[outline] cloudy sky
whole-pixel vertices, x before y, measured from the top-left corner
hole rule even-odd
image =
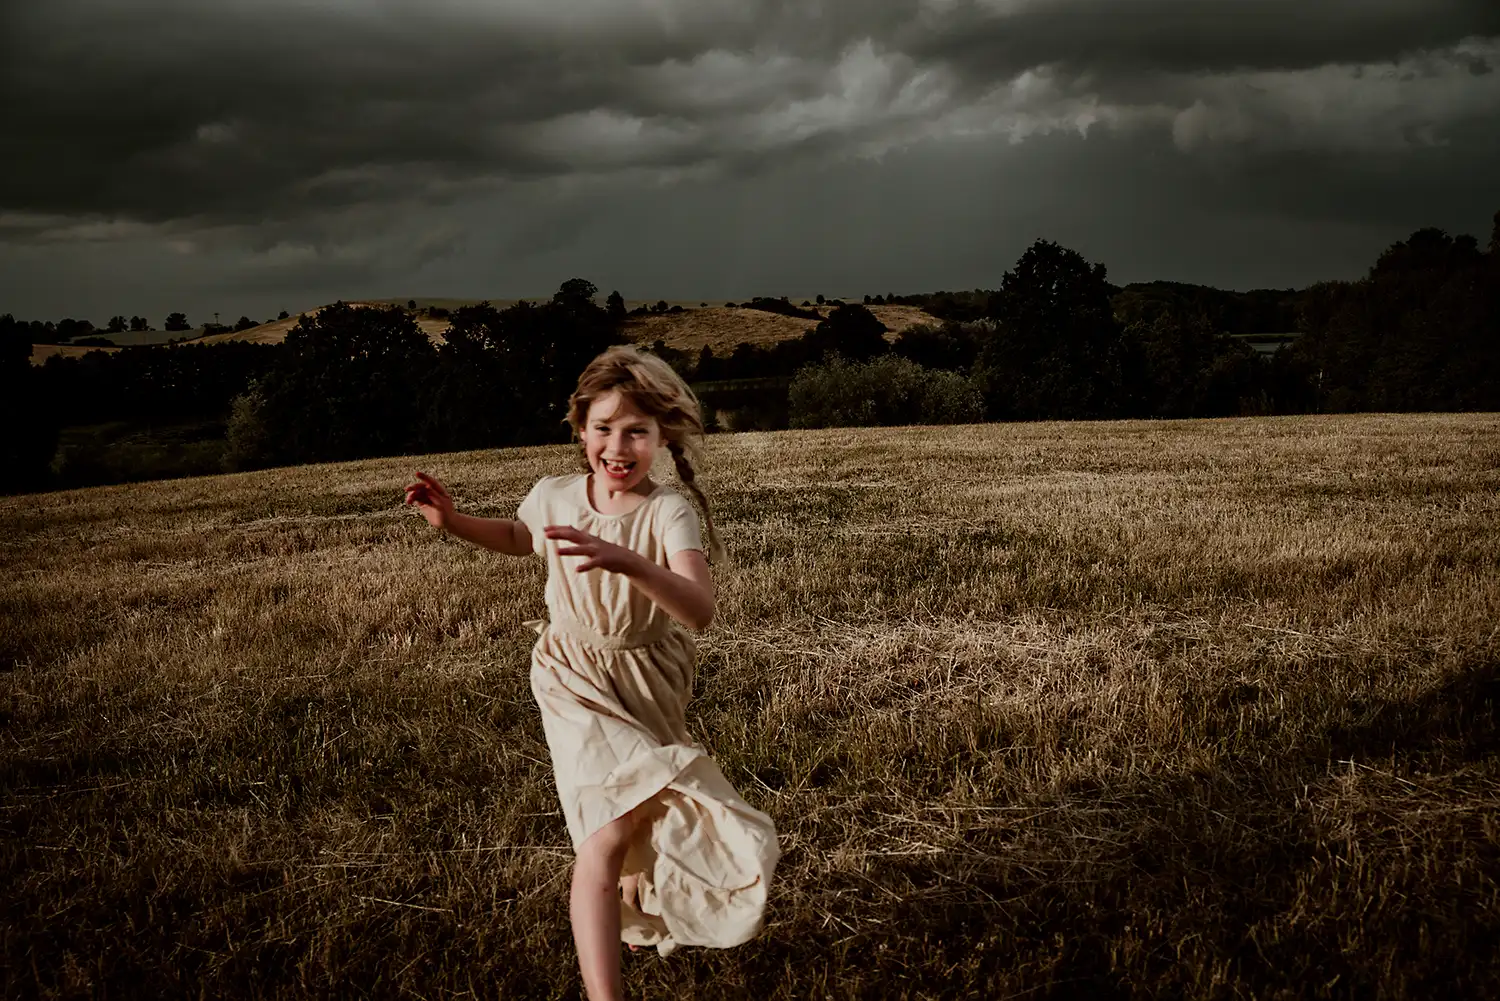
[[[26,319],[83,316],[101,325],[112,314],[264,317],[345,297],[544,297],[575,275],[633,298],[724,300],[757,294],[806,296],[992,287],[1034,239],[1052,239],[1106,265],[1114,282],[1167,279],[1235,288],[1290,287],[1362,274],[1382,248],[1426,224],[1487,239],[1500,189],[1500,4],[1491,0],[204,0],[2,0],[0,61],[0,310]]]

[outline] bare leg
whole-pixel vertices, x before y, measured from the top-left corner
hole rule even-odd
[[[584,987],[589,1001],[623,1001],[620,967],[620,874],[629,840],[638,821],[632,813],[601,828],[587,839],[578,851],[571,887],[571,920]]]

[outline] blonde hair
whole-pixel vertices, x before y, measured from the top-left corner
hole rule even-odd
[[[640,412],[656,420],[680,480],[698,503],[707,525],[711,557],[715,563],[727,562],[727,554],[712,519],[709,502],[696,481],[694,458],[701,458],[700,446],[705,430],[700,402],[678,373],[663,358],[629,345],[614,345],[593,359],[584,370],[569,401],[567,420],[580,444],[581,471],[590,472],[583,438],[590,407],[596,399],[616,390]]]

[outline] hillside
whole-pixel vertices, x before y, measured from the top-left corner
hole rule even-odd
[[[650,345],[659,339],[677,350],[696,352],[708,344],[717,355],[727,353],[740,343],[767,345],[798,337],[816,324],[812,320],[785,316],[750,308],[709,307],[686,310],[682,313],[632,318],[626,325],[625,331],[637,344]],[[894,340],[897,333],[913,325],[940,322],[918,308],[906,306],[871,306],[867,308],[890,329],[886,340]],[[810,307],[826,317],[833,307]]]
[[[648,346],[659,340],[678,350],[696,352],[707,344],[718,354],[725,354],[741,343],[767,345],[797,337],[816,324],[811,320],[785,316],[751,308],[713,306],[684,308],[683,312],[630,318],[624,331],[636,343]],[[282,342],[303,315],[314,316],[325,306],[240,331],[216,333],[179,343],[210,344],[238,341],[269,344]],[[866,307],[890,329],[886,340],[894,340],[897,333],[913,325],[940,322],[917,307],[879,305]],[[32,364],[41,365],[52,355],[77,356],[92,350],[116,351],[120,348],[94,348],[64,345],[33,345]],[[441,344],[449,321],[420,316],[416,322],[435,344]],[[391,304],[383,301],[355,301],[350,306],[373,307]],[[831,306],[809,307],[825,317],[833,310]],[[495,300],[494,304],[503,308],[515,300]]]
[[[304,315],[314,316],[327,306],[314,308],[287,318],[266,323],[241,331],[220,333],[202,337],[186,343],[207,344],[241,341],[270,344],[282,342],[288,333]],[[448,326],[448,321],[417,317],[417,324],[434,343],[440,344],[444,341],[442,335]],[[347,304],[354,307],[382,307],[389,303],[366,301],[352,301]]]
[[[80,357],[90,352],[101,351],[112,353],[119,351],[119,347],[105,347],[74,345],[32,344],[31,364],[39,366],[44,365],[47,359],[54,356],[69,357]]]
[[[632,318],[626,322],[625,331],[637,344],[649,345],[660,339],[675,350],[696,351],[709,344],[716,353],[727,352],[739,343],[770,344],[797,337],[814,325],[814,321],[771,313],[756,309],[709,306],[685,308],[683,312]],[[217,334],[199,339],[192,343],[216,343],[238,339],[260,343],[280,343],[302,314],[287,319],[265,324],[239,332]],[[894,339],[895,334],[915,324],[938,322],[918,308],[905,306],[873,306],[867,308],[892,330],[887,339]],[[418,317],[417,323],[435,343],[441,343],[449,321]],[[349,305],[363,307],[388,305],[384,302],[360,301]],[[825,317],[832,307],[811,307]],[[307,311],[307,315],[315,315],[322,307]],[[511,301],[494,301],[502,308]]]

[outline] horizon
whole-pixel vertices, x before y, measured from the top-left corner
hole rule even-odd
[[[501,309],[520,302],[542,303],[551,300],[553,293],[540,296],[486,297],[384,296],[369,298],[342,297],[295,310],[286,310],[289,320],[338,302],[365,303],[400,306],[415,300],[418,310],[432,306],[453,309],[487,302]],[[105,325],[95,324],[93,331],[78,337],[102,336],[115,340],[116,346],[145,346],[168,343],[167,338],[190,340],[199,336],[213,323],[231,329],[239,318],[223,320],[231,311],[218,311],[220,318],[210,322],[206,317],[198,322],[189,314],[190,329],[183,331],[167,331],[154,325],[143,331],[106,332]],[[806,302],[816,305],[817,295],[823,295],[827,304],[837,301],[864,306],[864,293],[853,295],[815,293],[807,296],[758,294],[739,298],[713,299],[674,299],[622,297],[628,309],[661,301],[687,309],[722,308],[731,302],[738,306],[755,298],[785,299],[795,304]],[[1134,285],[1164,284],[1183,285],[1242,295],[1258,292],[1300,293],[1309,287],[1226,289],[1162,279],[1154,279],[1140,282],[1112,283],[1122,290]],[[916,292],[895,292],[896,297],[942,293],[994,292],[993,288],[939,288]],[[70,320],[95,321],[89,316],[43,317],[11,316],[18,321],[60,322]],[[594,298],[601,307],[611,291],[600,289]],[[256,321],[257,326],[277,322],[281,317],[272,317]],[[868,294],[872,297],[891,295],[889,291]]]

